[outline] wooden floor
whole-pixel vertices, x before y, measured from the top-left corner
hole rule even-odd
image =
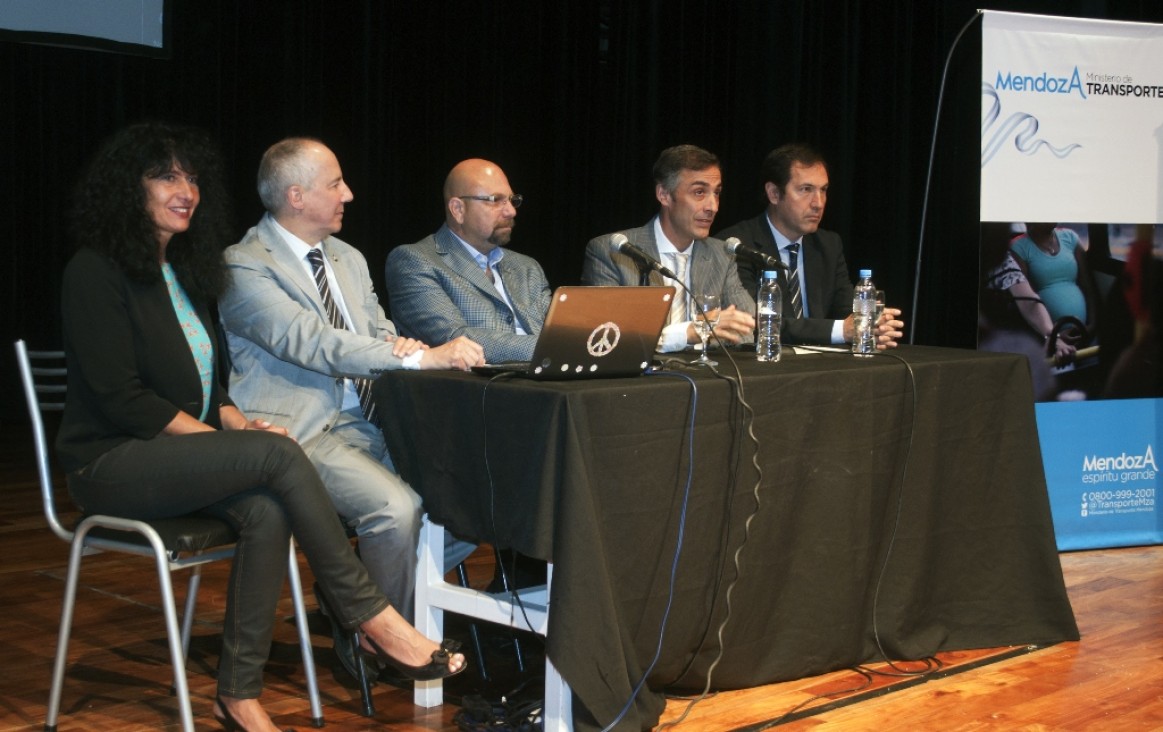
[[[1163,546],[1064,554],[1061,561],[1083,640],[1038,650],[997,649],[1009,658],[972,668],[983,654],[945,654],[941,659],[951,666],[971,669],[917,683],[897,684],[890,693],[846,695],[850,701],[815,700],[809,707],[833,704],[836,708],[779,725],[782,730],[1163,730]],[[177,729],[179,725],[168,687],[169,666],[151,566],[143,560],[102,555],[88,558],[83,571],[59,730]],[[43,725],[66,559],[66,546],[44,527],[24,426],[0,426],[0,617],[0,730],[40,730]],[[409,692],[382,683],[375,690],[376,720],[360,717],[358,691],[336,667],[326,630],[314,637],[328,730],[456,730],[454,705],[427,710],[412,706]],[[864,680],[851,670],[716,696],[701,701],[678,726],[679,730],[762,730],[816,695],[858,687]],[[217,729],[209,714],[214,692],[213,668],[222,612],[223,570],[210,569],[204,582],[188,671],[198,729]],[[279,623],[263,701],[281,726],[310,729],[308,708],[293,626]],[[483,551],[472,562],[473,585],[488,583],[492,562]],[[672,699],[662,721],[677,719],[687,703]],[[284,618],[292,615],[288,600],[279,608]]]

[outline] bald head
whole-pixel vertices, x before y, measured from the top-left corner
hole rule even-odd
[[[447,226],[462,239],[481,252],[486,254],[494,248],[508,244],[515,221],[516,209],[510,199],[513,192],[503,171],[494,163],[481,159],[470,159],[458,163],[447,176],[443,190]],[[497,196],[495,201],[479,200],[486,196]]]
[[[484,159],[468,159],[457,164],[449,173],[444,184],[443,193],[446,202],[453,197],[463,195],[471,195],[475,192],[473,188],[483,188],[488,193],[501,192],[500,189],[493,190],[499,181],[507,189],[508,182],[504,173],[496,164]]]

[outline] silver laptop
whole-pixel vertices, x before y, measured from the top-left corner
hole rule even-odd
[[[556,290],[530,362],[489,364],[473,370],[485,374],[510,373],[539,380],[559,380],[641,375],[650,364],[675,293],[675,287],[564,286]]]

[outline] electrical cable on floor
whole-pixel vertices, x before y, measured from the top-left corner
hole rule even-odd
[[[901,678],[909,678],[917,676],[922,676],[934,673],[941,670],[944,665],[938,658],[931,656],[917,660],[925,663],[925,668],[915,671],[904,671],[897,669],[895,665],[891,663],[887,665],[895,670],[890,672],[877,669],[870,668],[862,664],[858,664],[852,669],[874,675]]]
[[[520,703],[513,701],[533,679],[525,680],[514,689],[501,697],[499,703],[493,703],[478,695],[466,695],[461,700],[461,709],[453,716],[453,721],[462,732],[540,732],[542,728],[542,711],[543,703],[541,699]]]

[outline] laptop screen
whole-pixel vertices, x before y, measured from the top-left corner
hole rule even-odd
[[[526,376],[539,379],[576,379],[639,375],[650,365],[675,291],[674,287],[567,286],[556,289],[543,329],[540,334]]]

